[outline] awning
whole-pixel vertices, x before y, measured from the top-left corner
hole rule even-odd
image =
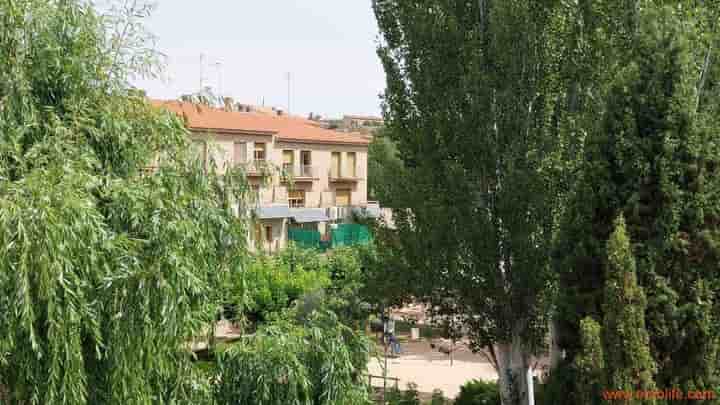
[[[291,216],[289,207],[285,205],[270,205],[268,206],[263,206],[256,208],[255,212],[257,216],[261,219],[274,219],[287,218]]]
[[[322,208],[300,208],[298,209],[291,209],[291,216],[295,222],[300,223],[323,222],[329,221],[330,219],[326,214],[326,210]]]

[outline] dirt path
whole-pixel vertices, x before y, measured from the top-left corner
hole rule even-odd
[[[454,354],[454,361],[451,367],[449,356],[436,350],[431,349],[429,342],[404,343],[402,356],[395,358],[388,358],[388,376],[400,379],[400,390],[404,389],[407,383],[412,382],[416,383],[420,392],[430,393],[435,389],[441,389],[446,397],[453,398],[458,394],[460,387],[467,381],[472,379],[497,380],[497,375],[491,364],[481,355],[472,353],[466,349],[462,349]],[[382,376],[382,365],[385,361],[381,358],[371,360],[368,371],[371,375]],[[382,380],[376,378],[373,382],[373,386],[382,386]]]

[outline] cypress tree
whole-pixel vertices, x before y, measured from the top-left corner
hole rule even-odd
[[[567,361],[572,362],[580,351],[580,320],[588,316],[600,321],[611,307],[603,304],[613,285],[604,246],[613,229],[613,218],[624,214],[636,264],[637,280],[648,298],[645,316],[652,358],[657,365],[656,386],[708,390],[716,388],[720,377],[718,349],[720,338],[720,275],[717,271],[720,255],[720,175],[720,144],[717,137],[718,116],[717,88],[720,71],[707,58],[714,36],[706,23],[715,11],[696,5],[690,14],[687,9],[642,2],[636,30],[631,35],[629,56],[610,87],[598,129],[588,133],[580,176],[562,221],[556,247],[560,287],[559,314],[560,345],[566,352]],[[605,342],[612,347],[620,343]]]
[[[637,285],[636,264],[631,249],[624,218],[620,216],[615,223],[615,229],[607,244],[608,268],[605,290],[603,330],[603,342],[608,383],[607,389],[636,393],[640,391],[647,391],[654,388],[653,375],[656,369],[654,362],[650,354],[648,333],[645,326],[646,299],[642,288]],[[639,400],[635,398],[624,402],[628,404],[655,402]]]
[[[574,364],[577,374],[578,384],[581,388],[578,393],[578,397],[583,404],[599,404],[602,397],[601,395],[602,391],[605,386],[605,376],[604,371],[605,365],[604,354],[601,335],[602,331],[601,325],[592,318],[588,317],[581,321],[581,351],[575,359]]]

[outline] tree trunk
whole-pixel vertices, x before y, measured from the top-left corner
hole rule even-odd
[[[558,330],[559,328],[557,320],[554,315],[550,322],[549,329],[549,344],[550,348],[549,352],[550,356],[549,372],[552,372],[559,364],[563,356],[562,350],[559,345],[558,340]]]
[[[507,342],[499,343],[493,348],[498,365],[498,385],[500,392],[503,405],[534,405],[534,398],[532,372],[530,365],[531,354],[525,352],[520,336],[513,336],[512,342]]]

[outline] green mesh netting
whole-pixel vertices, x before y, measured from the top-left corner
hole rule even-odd
[[[358,244],[368,244],[371,240],[371,235],[367,226],[358,224],[341,224],[335,229],[331,231],[331,239],[332,247],[348,246]]]
[[[288,231],[288,239],[293,242],[300,247],[305,248],[309,248],[320,249],[320,241],[321,237],[320,232],[312,230],[290,228]]]

